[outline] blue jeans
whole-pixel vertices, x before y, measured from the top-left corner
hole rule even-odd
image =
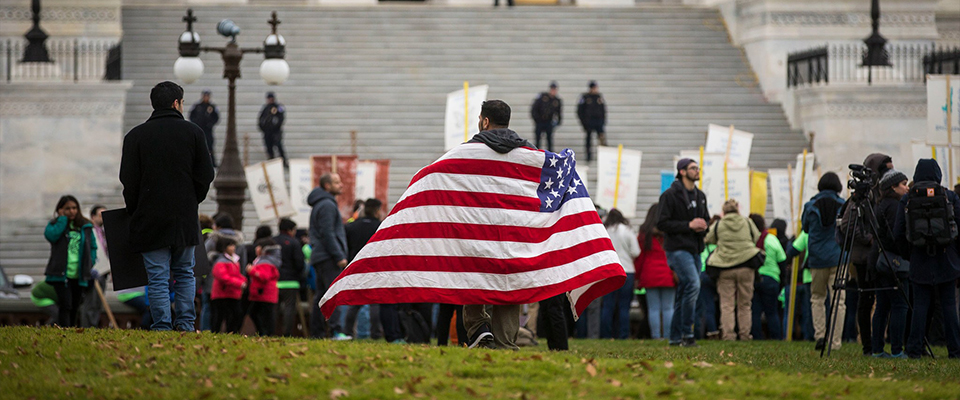
[[[783,340],[781,322],[779,302],[778,298],[780,290],[780,283],[771,277],[764,275],[760,275],[760,280],[755,286],[754,296],[752,306],[752,335],[754,340],[763,339],[762,331],[761,314],[766,316],[769,337],[766,339],[777,340]]]
[[[883,352],[885,345],[884,335],[889,317],[889,335],[891,343],[891,354],[898,354],[903,352],[908,305],[904,296],[909,297],[908,286],[904,285],[902,295],[899,289],[895,290],[889,289],[875,292],[876,306],[872,321],[872,328],[871,347],[874,354]],[[904,284],[910,284],[903,280]]]
[[[151,330],[165,331],[175,329],[185,331],[193,331],[196,317],[194,302],[196,291],[196,283],[193,269],[195,264],[194,247],[190,246],[183,248],[167,248],[142,253],[148,277],[148,291],[150,310],[153,321]],[[171,322],[170,289],[171,277],[173,281],[174,305],[176,309],[176,318]]]
[[[696,315],[696,308],[700,284],[701,259],[699,255],[680,250],[667,252],[668,265],[678,277],[678,281],[675,298],[674,317],[671,324],[670,337],[671,342],[679,342],[683,339],[691,339],[695,336],[693,331]]]
[[[201,296],[200,328],[201,331],[211,331],[211,309],[210,305],[211,301],[210,297],[210,293],[203,293]],[[212,279],[212,275],[210,278]]]
[[[605,338],[628,339],[630,330],[630,322],[629,317],[630,305],[633,295],[634,273],[627,273],[624,285],[620,288],[604,296],[601,308],[601,316],[600,337]],[[614,319],[615,314],[618,329],[614,332]]]
[[[943,319],[943,325],[949,358],[960,358],[960,322],[958,322],[957,305],[955,286],[955,281],[931,285],[912,283],[914,306],[911,322],[911,329],[907,344],[907,354],[912,357],[918,357],[925,353],[923,343],[926,333],[927,317],[934,295],[940,300]]]
[[[660,339],[665,336],[669,336],[669,327],[671,326],[674,312],[674,303],[676,291],[674,287],[662,287],[658,288],[646,288],[646,296],[648,316],[652,339]],[[661,334],[662,327],[667,327],[665,331]]]
[[[705,337],[705,333],[712,332],[718,333],[716,300],[718,296],[716,288],[716,283],[704,272],[700,272],[700,286],[699,295],[697,301],[695,325],[695,333],[701,338]]]

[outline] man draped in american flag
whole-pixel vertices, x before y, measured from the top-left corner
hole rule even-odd
[[[333,284],[320,301],[320,309],[328,317],[337,305],[430,302],[464,304],[464,323],[471,347],[516,349],[521,305],[535,302],[567,292],[576,317],[593,300],[622,286],[626,275],[584,185],[576,171],[574,154],[569,148],[558,154],[537,149],[508,128],[511,107],[499,100],[489,100],[482,104],[479,125],[480,133],[418,172],[377,232]]]

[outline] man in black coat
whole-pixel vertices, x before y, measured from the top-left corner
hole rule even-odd
[[[200,127],[204,132],[207,147],[214,165],[216,165],[214,153],[214,126],[219,122],[219,112],[217,106],[211,102],[211,91],[205,88],[202,92],[201,101],[193,105],[189,115],[189,119]]]
[[[535,124],[535,144],[537,148],[541,148],[541,137],[546,136],[547,151],[554,151],[553,142],[553,133],[555,128],[561,124],[562,120],[562,100],[557,96],[558,92],[558,87],[556,82],[551,82],[549,88],[549,92],[543,92],[536,98],[531,106],[531,116]]]
[[[197,205],[206,198],[214,172],[202,129],[183,118],[183,88],[170,81],[157,84],[152,90],[150,96],[154,111],[146,122],[132,129],[125,137],[123,142],[120,175],[127,212],[131,215],[129,243],[133,251],[142,253],[148,277],[148,289],[151,314],[154,320],[151,329],[193,331],[196,314],[194,304],[196,290],[193,269],[195,261],[194,248],[199,242],[200,230]],[[176,317],[171,324],[170,290],[169,285],[171,276],[174,280]]]
[[[607,145],[604,128],[606,120],[606,109],[605,102],[602,96],[599,92],[596,81],[590,81],[588,86],[590,91],[582,94],[578,103],[578,117],[585,132],[586,136],[586,159],[588,162],[592,160],[592,135],[596,131],[600,145],[605,146]]]
[[[657,228],[665,234],[663,246],[667,256],[668,265],[677,277],[677,297],[669,341],[670,345],[695,346],[693,328],[700,285],[699,275],[702,267],[700,255],[704,249],[704,240],[709,216],[705,194],[694,185],[700,178],[699,164],[688,158],[683,158],[677,164],[677,178],[669,189],[663,192],[659,201],[660,210],[658,218]]]
[[[347,265],[347,241],[343,222],[335,196],[340,195],[344,187],[341,179],[337,173],[326,173],[319,178],[320,187],[314,189],[308,196],[308,203],[312,208],[309,229],[310,243],[312,250],[309,262],[314,267],[317,277],[317,292],[313,302],[311,321],[311,336],[315,338],[325,336],[328,324],[330,337],[336,340],[349,340],[353,337],[344,334],[341,330],[339,310],[335,310],[329,319],[325,321],[319,309],[319,302],[332,283]]]

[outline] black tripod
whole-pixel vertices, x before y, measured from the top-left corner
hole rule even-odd
[[[888,265],[893,265],[879,238],[879,226],[874,209],[871,207],[873,191],[870,184],[859,183],[855,185],[853,180],[850,184],[851,189],[855,189],[854,194],[849,201],[855,208],[853,218],[848,218],[843,241],[836,275],[833,283],[834,295],[831,299],[831,320],[829,324],[825,346],[821,350],[821,357],[830,355],[833,346],[831,346],[838,320],[838,310],[841,296],[836,294],[847,289],[846,284],[855,232],[863,224],[867,227],[879,246],[879,254]],[[905,287],[894,272],[895,286],[889,287],[864,289],[858,287],[857,292],[896,290],[904,300],[912,314],[913,307]],[[933,357],[932,349],[924,337],[923,339],[926,350]]]

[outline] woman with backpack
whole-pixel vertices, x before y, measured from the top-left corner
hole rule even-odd
[[[879,186],[881,197],[874,209],[878,224],[878,241],[874,241],[871,251],[868,265],[874,267],[872,272],[876,294],[876,307],[873,315],[871,344],[873,357],[882,358],[906,358],[903,348],[908,310],[909,263],[902,258],[892,232],[896,219],[897,208],[900,200],[909,190],[907,176],[898,170],[889,170],[880,179]],[[891,353],[884,352],[885,343],[884,334],[887,330],[888,321],[891,346]]]
[[[751,305],[754,288],[754,278],[757,269],[763,263],[764,255],[756,245],[761,235],[754,223],[750,219],[739,215],[739,203],[735,200],[729,200],[723,204],[722,210],[724,215],[722,219],[709,228],[705,241],[709,244],[716,244],[717,248],[707,260],[707,273],[716,275],[717,290],[720,302],[722,340],[736,340],[738,336],[742,341],[751,339],[752,316]],[[735,324],[739,329],[739,335],[735,335]]]
[[[93,231],[93,224],[82,215],[78,199],[71,195],[64,195],[59,200],[55,209],[54,217],[45,228],[44,236],[51,245],[51,253],[45,271],[45,282],[54,287],[58,301],[58,308],[57,324],[63,327],[77,326],[78,318],[77,312],[82,300],[82,288],[86,288],[91,278],[91,270],[97,259],[97,244]]]
[[[644,222],[639,229],[638,241],[641,249],[640,255],[635,259],[634,264],[636,269],[637,287],[646,289],[647,315],[652,338],[659,339],[669,336],[669,331],[673,316],[676,285],[674,275],[667,262],[666,254],[662,246],[664,234],[656,228],[659,212],[659,204],[655,203],[649,208]]]

